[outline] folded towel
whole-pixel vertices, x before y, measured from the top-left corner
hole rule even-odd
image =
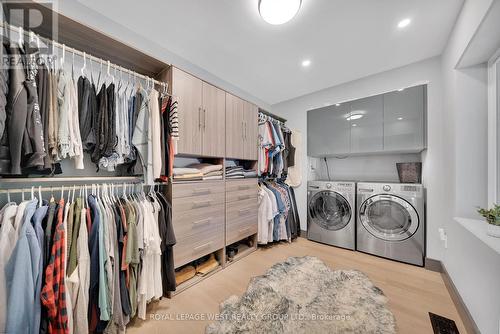
[[[203,180],[222,180],[223,176],[222,178],[222,175],[215,175],[213,176],[203,176]]]
[[[196,164],[191,164],[186,167],[191,168],[193,168],[198,169],[201,173],[206,174],[211,172],[218,171],[222,170],[223,166],[221,164],[215,165],[216,164],[202,163],[194,163]]]
[[[187,180],[185,181],[192,180],[202,180],[203,178],[203,174],[201,173],[193,173],[193,174],[175,175],[174,176],[174,180]]]
[[[226,176],[226,179],[240,179],[244,178],[244,175],[234,175],[230,176]]]
[[[173,170],[173,174],[174,176],[179,175],[191,174],[195,174],[200,173],[200,170],[195,168],[179,167],[174,167]]]
[[[257,177],[257,172],[253,170],[249,170],[251,171],[244,171],[244,177],[246,178],[250,178]]]
[[[215,171],[204,174],[204,176],[219,176],[223,175],[223,174],[222,170],[218,171]]]

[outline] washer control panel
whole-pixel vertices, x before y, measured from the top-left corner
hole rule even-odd
[[[391,189],[392,189],[390,185],[384,185],[383,188],[383,190],[387,192],[391,191]]]

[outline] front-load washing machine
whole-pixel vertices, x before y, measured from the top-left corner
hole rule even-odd
[[[310,181],[308,183],[308,220],[307,233],[308,239],[327,244],[354,250],[355,248],[355,182]]]
[[[395,260],[420,266],[424,266],[425,248],[425,195],[423,186],[419,184],[360,183],[359,183],[357,187],[357,250]]]

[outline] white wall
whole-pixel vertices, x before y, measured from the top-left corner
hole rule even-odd
[[[466,230],[454,220],[452,216],[478,218],[475,206],[487,206],[487,69],[484,64],[463,69],[456,69],[458,63],[493,2],[499,0],[469,0],[465,3],[442,57],[442,73],[445,90],[444,99],[446,124],[451,125],[443,129],[446,133],[446,160],[450,176],[446,181],[453,197],[448,200],[453,208],[448,215],[445,225],[448,237],[448,248],[443,250],[442,261],[481,332],[487,334],[499,334],[500,306],[500,290],[496,287],[500,273],[500,255]]]
[[[342,158],[327,158],[329,170],[331,180],[348,181],[376,181],[398,183],[399,179],[396,163],[403,162],[421,162],[421,154],[384,154],[382,155],[358,156],[354,156]],[[320,158],[309,158],[310,161],[315,164],[316,179],[321,180],[328,180],[328,175],[324,159]]]
[[[303,162],[307,161],[307,110],[321,107],[327,102],[332,103],[360,98],[423,83],[428,83],[428,150],[423,156],[424,165],[423,176],[428,195],[427,218],[428,233],[427,240],[427,256],[440,259],[441,253],[437,230],[447,218],[440,199],[448,195],[443,178],[447,171],[443,158],[445,148],[443,144],[443,133],[444,121],[442,105],[442,90],[440,60],[438,57],[427,60],[403,67],[330,88],[272,106],[273,112],[286,118],[289,127],[299,129],[303,135]],[[296,196],[301,222],[301,228],[305,231],[307,224],[306,208],[307,202],[307,186],[308,168],[303,168],[303,183],[296,191]]]
[[[251,102],[265,109],[271,108],[266,102],[252,95],[229,82],[222,79],[188,61],[180,55],[169,51],[168,45],[160,45],[138,34],[127,27],[117,23],[113,18],[105,16],[77,1],[56,1],[57,6],[55,9],[62,14],[78,22],[80,22],[98,31],[101,31],[119,41],[132,46],[148,55],[182,69],[208,82]],[[171,13],[165,13],[165,20],[168,20],[168,15],[176,15]]]

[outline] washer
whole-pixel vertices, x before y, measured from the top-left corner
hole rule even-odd
[[[355,182],[349,182],[310,181],[308,181],[308,239],[331,245],[355,250]]]
[[[357,220],[357,250],[395,260],[420,266],[424,266],[425,248],[425,198],[423,185],[417,184],[362,183],[361,183],[357,183],[357,194],[358,211]]]

